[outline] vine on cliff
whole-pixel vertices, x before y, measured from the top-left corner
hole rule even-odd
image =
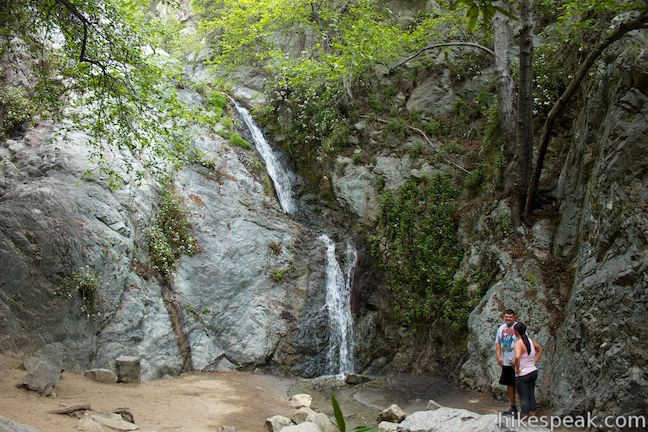
[[[454,331],[465,331],[468,315],[479,298],[468,291],[467,282],[453,278],[464,254],[458,244],[455,217],[455,199],[459,195],[448,175],[438,175],[419,179],[409,178],[396,193],[385,192],[382,197],[378,233],[372,240],[372,254],[378,257],[389,276],[389,286],[395,298],[394,310],[405,323],[417,327],[433,323],[441,325],[437,328],[448,328]]]

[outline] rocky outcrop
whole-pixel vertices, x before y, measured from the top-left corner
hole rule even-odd
[[[561,202],[561,218],[556,235],[553,253],[571,259],[575,270],[575,279],[556,340],[555,374],[551,386],[551,397],[561,412],[592,410],[596,414],[648,414],[648,404],[636,395],[648,393],[646,370],[648,351],[641,341],[648,328],[648,317],[645,311],[648,297],[648,181],[646,174],[648,167],[648,126],[645,119],[648,114],[648,50],[639,48],[640,42],[628,41],[621,55],[609,65],[601,64],[596,71],[585,97],[587,102],[573,125],[573,139],[567,152],[565,164],[558,181],[557,194]]]
[[[648,411],[645,401],[636,395],[648,392],[648,381],[645,376],[648,352],[640,341],[640,335],[648,331],[645,306],[648,301],[648,236],[646,182],[648,130],[645,120],[648,110],[648,51],[639,48],[631,41],[612,55],[610,65],[602,62],[583,91],[583,108],[573,123],[558,181],[551,194],[560,204],[559,214],[536,222],[529,231],[521,232],[520,246],[512,247],[493,236],[484,236],[484,228],[493,229],[510,229],[510,219],[493,214],[497,209],[480,208],[473,226],[464,226],[463,236],[469,248],[462,267],[465,274],[491,268],[496,280],[470,317],[469,360],[463,365],[462,378],[470,386],[502,393],[496,381],[499,371],[494,359],[493,336],[504,306],[516,309],[522,320],[531,324],[532,333],[547,349],[540,367],[539,396],[560,414],[591,412],[595,415],[645,415]],[[552,185],[549,172],[545,184]]]
[[[164,296],[160,278],[148,261],[147,231],[155,219],[159,185],[152,181],[112,191],[100,176],[88,177],[84,174],[94,168],[88,161],[87,137],[80,133],[50,140],[54,126],[44,124],[0,147],[5,162],[0,168],[0,273],[3,279],[0,294],[0,349],[16,354],[28,354],[41,348],[60,346],[61,363],[66,369],[114,368],[117,356],[140,357],[143,380],[178,374],[186,363],[176,338],[178,334],[186,335],[194,368],[208,370],[231,369],[240,365],[279,365],[280,357],[291,365],[304,361],[304,353],[308,351],[308,362],[313,362],[313,350],[304,351],[304,346],[315,343],[309,335],[284,337],[296,329],[304,309],[323,319],[319,304],[303,305],[306,291],[316,297],[324,286],[324,245],[314,239],[314,235],[282,212],[259,170],[256,153],[232,147],[222,139],[197,130],[195,144],[214,165],[194,165],[178,175],[176,187],[189,214],[201,252],[181,259]],[[92,305],[79,289],[79,278],[91,284]],[[320,374],[323,369],[316,359],[309,373]],[[274,355],[280,341],[288,354]],[[174,303],[175,323],[169,316],[169,302]]]

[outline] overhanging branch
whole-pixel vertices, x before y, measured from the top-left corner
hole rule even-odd
[[[456,46],[465,46],[475,48],[483,51],[487,53],[494,59],[496,54],[490,49],[479,44],[474,43],[470,42],[448,42],[438,44],[430,45],[420,50],[406,59],[400,62],[394,66],[390,68],[389,74],[391,74],[398,68],[405,64],[414,59],[423,53],[430,50],[438,48]]]

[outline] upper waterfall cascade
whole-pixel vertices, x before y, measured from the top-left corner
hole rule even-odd
[[[328,315],[329,328],[330,332],[328,348],[326,355],[326,372],[335,375],[344,375],[354,371],[353,352],[353,329],[350,302],[354,270],[357,262],[357,252],[351,242],[347,242],[347,246],[344,260],[345,269],[344,272],[336,256],[336,243],[326,234],[322,234],[318,239],[324,242],[326,249],[326,300],[325,308]],[[254,144],[264,161],[268,173],[274,185],[280,205],[285,213],[294,214],[298,208],[293,189],[296,182],[296,176],[289,168],[288,164],[283,160],[283,156],[272,148],[252,118],[248,110],[233,101],[235,108],[243,119],[250,132]]]
[[[268,173],[274,185],[280,205],[285,213],[290,214],[294,214],[297,209],[296,202],[294,196],[293,187],[296,181],[294,173],[290,170],[280,154],[273,149],[267,141],[259,127],[255,123],[247,109],[241,106],[235,101],[233,101],[236,110],[240,114],[249,130],[255,147],[261,156],[265,164]]]

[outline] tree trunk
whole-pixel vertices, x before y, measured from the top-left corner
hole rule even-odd
[[[562,111],[576,91],[589,70],[601,53],[611,44],[618,40],[624,35],[630,31],[645,27],[648,22],[648,12],[643,12],[640,16],[620,25],[612,34],[595,46],[578,70],[570,83],[553,107],[548,115],[544,125],[536,162],[533,173],[533,177],[528,191],[525,210],[526,216],[530,215],[534,207],[536,197],[543,166],[544,160],[555,121],[560,112]]]
[[[522,26],[520,33],[520,77],[518,94],[517,137],[517,169],[513,193],[512,211],[513,221],[516,227],[521,225],[524,216],[523,211],[525,207],[526,195],[529,183],[533,150],[533,126],[532,122],[533,98],[533,72],[532,68],[533,50],[531,10],[529,0],[520,0],[520,18]]]
[[[513,187],[513,179],[512,172],[514,168],[514,160],[516,145],[515,127],[516,111],[512,73],[511,59],[512,33],[509,17],[497,11],[493,18],[495,63],[497,76],[496,87],[498,102],[498,112],[499,122],[502,138],[502,150],[506,165],[502,176],[503,180],[502,187],[505,195],[509,195]],[[493,4],[505,10],[509,10],[507,2],[503,0]]]

